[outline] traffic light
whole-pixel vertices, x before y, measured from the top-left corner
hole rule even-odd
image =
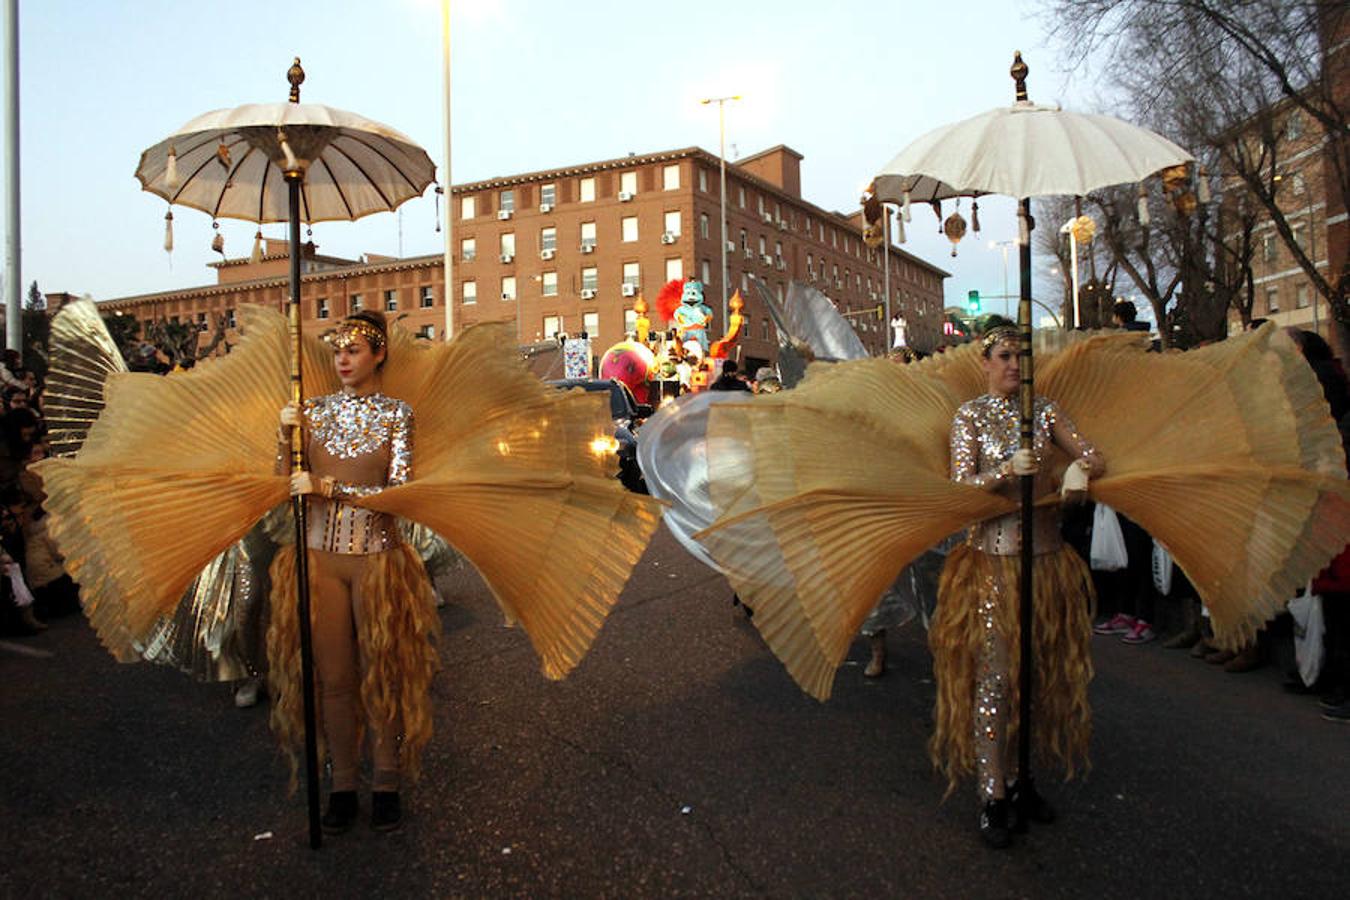
[[[968,293],[968,310],[971,315],[976,315],[980,313],[981,309],[980,295],[978,290],[970,290]]]

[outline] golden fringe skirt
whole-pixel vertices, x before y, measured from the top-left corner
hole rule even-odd
[[[940,579],[937,611],[929,634],[937,691],[934,734],[929,747],[933,764],[947,776],[949,795],[961,777],[977,774],[975,707],[981,668],[989,652],[986,628],[995,628],[1007,649],[1007,734],[994,736],[1009,752],[1017,746],[1020,702],[1019,556],[992,556],[962,543],[950,553]],[[1091,718],[1086,689],[1093,673],[1090,656],[1091,619],[1096,600],[1089,569],[1075,551],[1066,545],[1059,550],[1033,557],[1033,635],[1034,645],[1032,758],[1057,763],[1070,779],[1078,767],[1087,768]]]
[[[361,590],[367,608],[362,611],[357,637],[362,664],[360,698],[366,722],[383,723],[400,736],[400,774],[414,781],[418,775],[421,752],[433,734],[429,686],[439,663],[435,645],[441,633],[432,589],[421,559],[407,543],[394,549],[368,555]],[[271,618],[268,630],[269,686],[273,699],[270,725],[290,760],[294,790],[299,753],[303,750],[304,728],[294,544],[280,548],[271,566]],[[312,593],[315,589],[318,560],[312,551],[308,560]],[[318,605],[311,601],[311,622]],[[320,725],[320,758],[324,754]]]

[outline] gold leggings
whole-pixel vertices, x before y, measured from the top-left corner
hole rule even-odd
[[[314,654],[323,731],[332,764],[332,790],[349,791],[357,789],[363,719],[370,734],[374,764],[373,789],[379,791],[399,790],[398,727],[369,720],[361,706],[361,682],[367,664],[358,639],[367,609],[361,586],[368,562],[368,556],[311,551],[314,613],[313,618]]]

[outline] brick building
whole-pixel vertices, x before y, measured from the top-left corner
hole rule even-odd
[[[695,277],[705,282],[708,302],[720,319],[721,259],[717,157],[695,147],[457,185],[452,192],[455,328],[486,321],[514,320],[521,344],[585,330],[601,349],[633,330],[633,304],[641,294],[650,304],[668,279]],[[746,320],[740,351],[744,362],[758,364],[776,359],[776,336],[766,311],[749,286],[749,275],[761,277],[781,296],[792,278],[816,285],[835,301],[872,353],[884,352],[890,330],[879,313],[888,267],[892,312],[906,315],[911,345],[928,350],[941,340],[944,271],[894,246],[887,255],[862,244],[860,216],[827,212],[800,197],[800,154],[782,145],[730,164],[727,169],[728,268],[730,288],[742,290]],[[302,310],[307,323],[320,324],[358,307],[380,309],[428,338],[443,334],[445,293],[441,254],[400,259],[370,256],[358,261],[324,256],[308,245],[302,268]],[[216,285],[104,301],[103,308],[147,320],[166,319],[207,324],[212,314],[224,314],[231,325],[239,304],[281,305],[286,299],[287,258],[285,242],[269,241],[260,263],[237,259],[215,263]]]
[[[1278,160],[1272,177],[1277,188],[1277,202],[1295,240],[1324,279],[1334,286],[1347,270],[1347,217],[1343,178],[1332,158],[1337,153],[1344,154],[1345,137],[1329,134],[1323,126],[1289,101],[1283,101],[1246,127],[1257,138],[1266,127],[1274,137],[1273,156]],[[1332,312],[1312,284],[1270,218],[1258,222],[1253,234],[1255,251],[1251,264],[1255,293],[1251,315],[1320,334],[1336,343]],[[1324,75],[1335,102],[1344,109],[1350,101],[1350,14],[1329,6],[1322,17],[1321,50]],[[1245,191],[1239,178],[1228,174],[1224,179],[1225,194],[1238,200]],[[1230,318],[1230,331],[1241,326],[1235,315]]]

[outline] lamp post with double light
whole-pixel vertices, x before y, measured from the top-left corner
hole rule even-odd
[[[741,100],[740,94],[706,99],[699,101],[704,105],[717,104],[719,109],[719,151],[720,173],[719,204],[721,224],[721,273],[720,277],[721,311],[720,327],[725,331],[728,321],[728,273],[727,250],[728,237],[726,203],[725,115],[725,104],[729,101]]]

